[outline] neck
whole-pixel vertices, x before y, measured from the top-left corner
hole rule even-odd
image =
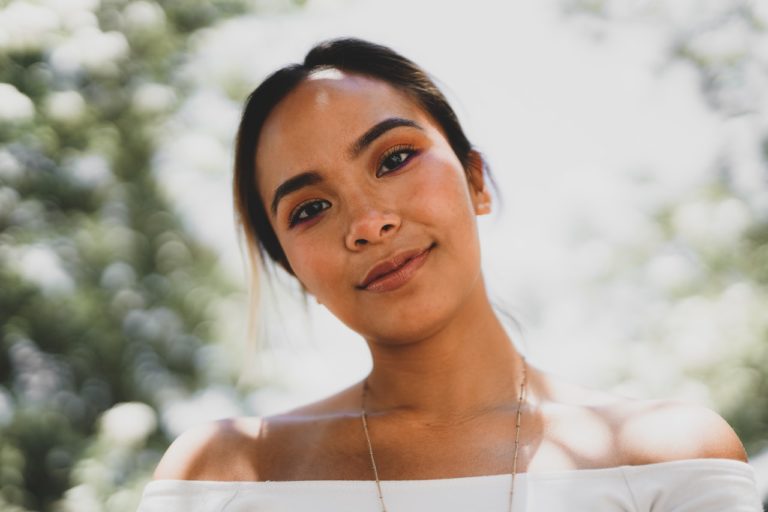
[[[418,418],[427,418],[431,421],[455,421],[496,409],[516,407],[522,375],[523,361],[494,312],[481,286],[480,300],[470,301],[454,319],[437,332],[424,339],[398,345],[368,342],[373,358],[373,369],[367,378],[368,384],[366,407],[369,413],[400,413]]]

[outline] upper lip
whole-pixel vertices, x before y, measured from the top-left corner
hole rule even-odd
[[[384,275],[392,272],[403,266],[412,259],[430,250],[434,246],[430,244],[427,248],[421,248],[411,249],[395,253],[395,254],[374,264],[368,271],[363,279],[356,287],[363,289],[377,279]]]

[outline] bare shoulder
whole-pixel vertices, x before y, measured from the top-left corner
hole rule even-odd
[[[705,407],[672,400],[639,400],[579,386],[548,375],[546,382],[550,392],[547,404],[547,433],[561,450],[565,450],[570,460],[577,460],[576,467],[592,468],[625,465],[639,465],[690,459],[718,458],[746,461],[746,454],[742,444],[735,432],[719,414]]]
[[[154,479],[193,480],[259,480],[257,467],[259,439],[261,435],[263,419],[255,418],[235,418],[213,422],[192,428],[181,435],[172,443],[162,458],[154,474]]]
[[[709,408],[673,400],[657,400],[649,401],[625,400],[616,406],[615,413],[619,420],[619,441],[623,451],[627,454],[632,464],[643,464],[676,460],[709,458],[732,459],[746,462],[747,458],[743,445],[730,425],[718,414]]]
[[[329,425],[347,418],[353,410],[353,398],[359,394],[358,385],[353,386],[327,398],[270,416],[236,418],[212,422],[189,430],[177,438],[166,451],[154,474],[155,479],[241,481],[286,480],[295,479],[296,466],[307,460],[314,447],[327,432]]]

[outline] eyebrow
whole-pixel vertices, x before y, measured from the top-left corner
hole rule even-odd
[[[423,131],[424,130],[420,125],[413,121],[408,119],[396,117],[392,117],[379,122],[370,128],[351,145],[348,151],[350,157],[355,158],[378,138],[388,131],[400,127],[412,127]],[[276,188],[271,204],[271,213],[275,215],[280,200],[287,195],[297,191],[302,188],[322,182],[323,178],[317,171],[308,171],[299,174],[288,179]]]
[[[306,171],[290,178],[277,187],[271,203],[271,211],[274,216],[277,210],[277,206],[280,200],[285,196],[302,188],[316,184],[323,180],[322,176],[318,173],[314,171]]]
[[[414,121],[408,119],[396,117],[392,117],[384,120],[376,124],[368,130],[353,143],[349,150],[349,155],[353,158],[357,157],[360,153],[379,137],[388,131],[398,127],[409,127],[416,128],[423,131],[422,127]]]

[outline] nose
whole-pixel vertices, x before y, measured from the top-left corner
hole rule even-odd
[[[345,243],[347,248],[354,251],[358,251],[367,245],[380,243],[391,237],[399,230],[402,221],[398,215],[391,211],[386,211],[369,207],[353,216],[348,232],[345,238]]]

